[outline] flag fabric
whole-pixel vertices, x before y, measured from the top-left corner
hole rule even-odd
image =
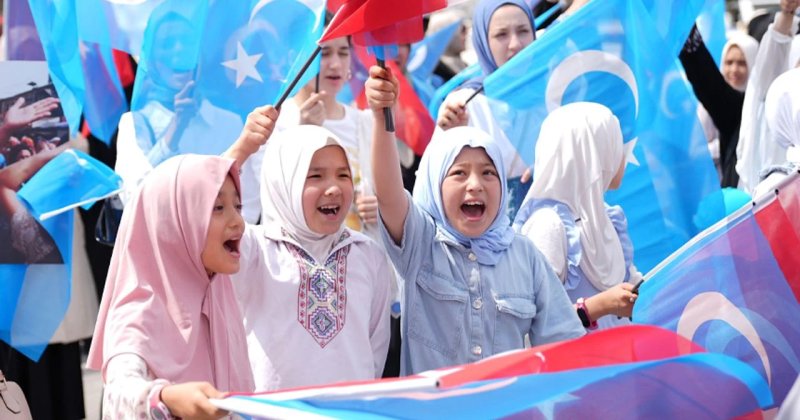
[[[435,121],[438,117],[438,111],[448,94],[452,92],[469,79],[480,76],[482,73],[480,66],[476,63],[467,67],[437,89],[434,93],[427,106],[429,114]]]
[[[658,328],[634,326],[602,331],[574,340],[501,354],[476,363],[426,372],[406,378],[350,383],[258,394],[235,394],[215,403],[220,407],[247,415],[273,417],[308,415],[342,418],[497,418],[514,415],[536,418],[576,418],[581,415],[596,418],[639,418],[652,416],[697,415],[727,418],[747,414],[773,403],[766,382],[748,365],[723,355],[703,353],[701,348],[673,333]],[[727,397],[718,398],[719,392]]]
[[[447,48],[452,38],[455,34],[462,26],[462,22],[455,22],[450,25],[428,36],[424,39],[412,45],[410,49],[408,61],[406,67],[409,81],[413,87],[417,95],[426,108],[434,94],[436,88],[442,84],[442,79],[433,73],[438,63],[440,58]]]
[[[18,191],[17,195],[35,222],[44,230],[38,235],[48,235],[56,247],[55,258],[28,264],[21,261],[0,265],[0,338],[31,359],[38,360],[65,315],[70,299],[73,222],[72,208],[79,206],[88,208],[94,201],[118,192],[121,182],[111,169],[80,151],[68,150],[61,153],[46,164]],[[25,238],[30,241],[40,241],[39,236]]]
[[[29,4],[43,48],[53,83],[56,88],[65,117],[72,133],[78,132],[85,97],[85,88],[77,29],[78,24],[76,6],[74,0],[30,0]]]
[[[256,107],[275,102],[288,84],[298,65],[306,61],[322,32],[324,0],[285,0],[234,2],[219,0],[208,2],[187,2],[179,0],[166,0],[152,11],[144,37],[132,102],[137,141],[154,165],[175,153],[220,154],[238,137],[248,113]],[[317,73],[312,71],[306,73],[297,90]]]
[[[634,322],[660,326],[674,331],[713,352],[723,353],[749,364],[769,383],[775,404],[780,405],[800,372],[800,327],[796,322],[800,317],[798,273],[800,266],[796,253],[797,235],[790,225],[795,214],[787,213],[776,196],[753,209],[746,207],[706,230],[671,256],[646,276],[647,280],[641,287],[633,315]],[[800,176],[796,175],[779,194],[797,202]]]
[[[623,206],[629,222],[629,230],[635,249],[634,258],[637,268],[646,272],[698,232],[692,221],[702,199],[720,188],[704,138],[696,118],[696,100],[677,61],[657,31],[652,30],[654,24],[639,0],[615,0],[608,2],[592,2],[551,29],[484,80],[485,94],[502,109],[494,114],[525,162],[533,165],[535,144],[542,122],[550,111],[564,104],[579,101],[598,102],[610,108],[620,121],[629,161],[621,188],[606,195],[607,202]]]
[[[44,220],[79,206],[88,209],[95,202],[119,193],[121,186],[121,179],[113,170],[94,158],[79,151],[68,149],[61,153],[46,165],[19,190],[18,194],[25,202],[39,220]]]
[[[33,18],[28,1],[17,1],[15,2],[6,2],[6,7],[4,13],[4,22],[3,22],[6,47],[6,58],[9,60],[32,61],[45,61],[44,51]]]
[[[711,3],[717,0],[689,0],[668,2],[657,0],[641,0],[642,4],[649,14],[653,24],[650,28],[655,28],[657,33],[659,34],[666,44],[668,53],[671,57],[677,57],[687,38],[696,20],[703,9],[706,3]]]
[[[422,39],[424,35],[422,20],[422,16],[443,8],[447,6],[447,0],[411,0],[387,2],[382,0],[343,0],[335,2],[336,14],[325,31],[320,42],[351,35],[355,43],[365,46],[372,46],[394,44],[410,44]]]
[[[432,75],[442,55],[446,50],[455,33],[461,28],[463,22],[457,21],[432,34],[427,36],[422,40],[412,45],[410,51],[406,68],[409,75],[418,80],[428,80]]]
[[[80,128],[81,115],[85,115],[87,123],[91,126],[98,138],[108,142],[116,129],[120,116],[128,109],[121,83],[115,69],[111,47],[105,44],[85,41],[79,37],[79,27],[88,21],[100,21],[96,16],[86,10],[87,3],[71,0],[31,0],[30,6],[43,47],[52,79],[58,93],[65,116],[72,133],[76,133]]]
[[[82,111],[86,122],[94,136],[108,143],[116,130],[121,116],[128,111],[128,104],[117,69],[113,52],[109,47],[98,44],[80,41],[79,45],[82,65],[85,90],[84,105]]]
[[[697,20],[697,26],[702,36],[704,43],[714,59],[718,67],[721,67],[722,63],[721,59],[722,51],[727,40],[726,34],[725,17],[725,0],[706,0],[702,10]]]
[[[80,0],[79,19],[80,23],[79,30],[80,38],[86,42],[95,43],[118,50],[126,52],[136,56],[140,55],[145,30],[150,16],[157,7],[166,0]]]

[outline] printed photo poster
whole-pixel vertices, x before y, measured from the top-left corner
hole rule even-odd
[[[5,61],[0,63],[0,142],[0,338],[33,360],[37,360],[64,316],[70,300],[70,279],[73,207],[89,205],[118,191],[121,183],[111,169],[87,155],[72,148],[73,144],[69,140],[69,130],[54,87],[50,80],[46,61]]]

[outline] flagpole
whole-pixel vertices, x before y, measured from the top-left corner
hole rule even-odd
[[[391,109],[386,106],[383,110],[385,122],[385,130],[388,132],[395,132],[395,128]],[[380,58],[376,58],[377,63],[381,68],[386,69],[385,59]]]
[[[274,107],[279,110],[282,104],[288,97],[299,81],[302,76],[306,71],[316,57],[321,51],[321,46],[317,45],[316,49],[314,51],[302,67],[291,83],[283,93],[275,104]]]
[[[480,92],[481,94],[484,90],[484,87],[482,84],[479,88],[468,97],[464,104],[465,107],[473,98],[475,98]]]

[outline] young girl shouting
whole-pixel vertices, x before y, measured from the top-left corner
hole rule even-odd
[[[257,390],[270,390],[336,382],[379,378],[384,368],[390,335],[390,292],[394,274],[382,248],[364,235],[343,226],[353,201],[354,190],[351,168],[344,149],[336,136],[322,126],[300,125],[280,132],[266,144],[262,171],[261,192],[263,225],[248,225],[241,243],[242,269],[234,278],[236,292],[243,311],[251,362]],[[261,136],[244,134],[232,148],[229,155],[244,159],[258,147],[247,139]]]
[[[401,370],[405,374],[475,361],[505,351],[524,347],[527,341],[534,345],[581,336],[585,332],[566,294],[544,258],[529,240],[514,233],[505,212],[507,198],[504,162],[494,140],[487,134],[475,128],[461,127],[437,133],[423,155],[412,198],[403,190],[394,137],[383,129],[383,108],[393,106],[397,97],[397,80],[386,70],[372,66],[366,88],[367,97],[376,119],[373,149],[373,170],[385,244],[391,259],[404,281]]]
[[[209,403],[207,399],[222,396],[219,390],[247,392],[253,390],[253,379],[248,365],[242,362],[248,358],[242,319],[229,276],[239,270],[239,243],[244,230],[241,208],[238,173],[233,160],[207,156],[185,155],[167,160],[151,172],[126,209],[120,226],[87,366],[102,371],[104,383],[103,418],[159,418],[177,417],[196,418],[216,418],[226,414]]]

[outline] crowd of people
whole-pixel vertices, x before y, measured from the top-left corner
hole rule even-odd
[[[229,392],[267,391],[402,375],[477,361],[502,352],[579,337],[594,330],[629,324],[642,273],[637,270],[624,209],[605,203],[604,194],[620,186],[627,165],[619,119],[601,103],[576,102],[556,109],[543,120],[532,169],[525,164],[499,124],[499,110],[481,90],[481,81],[544,33],[534,25],[534,12],[524,0],[479,0],[470,21],[461,11],[446,10],[430,18],[430,31],[462,21],[434,76],[444,81],[467,67],[461,55],[468,27],[480,73],[447,96],[437,115],[435,132],[421,158],[385,127],[385,109],[398,106],[399,81],[389,68],[371,67],[365,88],[368,110],[337,101],[337,95],[351,77],[353,49],[349,37],[322,42],[320,74],[279,109],[267,104],[251,111],[237,140],[220,156],[172,153],[163,161],[150,159],[157,146],[176,134],[172,123],[151,131],[152,149],[144,150],[131,132],[141,126],[130,113],[120,124],[120,151],[115,166],[126,182],[125,205],[86,365],[103,373],[102,418],[217,418],[227,414],[208,402]],[[800,48],[796,0],[780,0],[780,10],[760,41],[743,34],[730,34],[718,68],[695,27],[679,55],[702,109],[698,113],[720,172],[720,185],[755,197],[800,165]],[[0,132],[1,150],[16,150],[10,142],[28,143],[4,132],[18,122],[17,111],[48,113],[58,102],[44,100],[25,108],[21,101],[5,114]],[[574,0],[556,22],[566,20],[587,1]],[[408,182],[409,166],[418,168]]]

